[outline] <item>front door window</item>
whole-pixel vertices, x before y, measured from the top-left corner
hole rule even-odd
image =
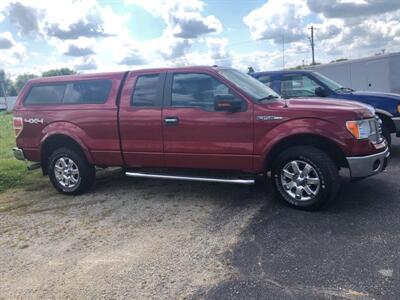
[[[321,86],[317,82],[305,75],[287,75],[283,77],[281,83],[281,96],[285,98],[306,97],[316,97],[315,89]]]

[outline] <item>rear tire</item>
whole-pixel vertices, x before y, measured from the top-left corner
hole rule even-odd
[[[337,195],[340,186],[338,168],[334,161],[324,152],[312,146],[297,146],[288,149],[279,155],[271,170],[271,175],[275,189],[282,199],[290,205],[296,208],[306,210],[316,210],[332,201]]]
[[[74,149],[64,148],[59,148],[53,152],[49,159],[48,170],[49,179],[54,187],[61,193],[68,195],[76,195],[84,193],[91,188],[95,180],[95,167],[89,163],[81,152]]]

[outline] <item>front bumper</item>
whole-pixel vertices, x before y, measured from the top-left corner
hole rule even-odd
[[[346,157],[350,170],[350,174],[352,178],[363,178],[377,174],[385,170],[390,156],[389,148],[386,148],[386,150],[382,152],[375,154],[367,156],[357,157]]]
[[[16,147],[15,146],[12,150],[15,158],[19,160],[24,160],[26,159],[24,153],[22,149]]]
[[[400,137],[400,117],[392,117],[392,120],[395,126],[396,135],[399,137]]]

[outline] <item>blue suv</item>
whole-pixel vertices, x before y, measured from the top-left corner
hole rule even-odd
[[[284,98],[294,98],[303,97],[307,98],[314,97],[324,97],[349,100],[361,102],[373,106],[376,110],[377,115],[380,117],[383,123],[383,134],[390,145],[391,143],[391,134],[395,132],[397,137],[400,137],[400,95],[377,92],[367,92],[355,91],[349,88],[345,87],[317,72],[308,70],[289,70],[285,71],[255,72],[250,74],[271,88]]]

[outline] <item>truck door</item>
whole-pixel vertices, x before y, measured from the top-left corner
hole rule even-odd
[[[165,163],[167,167],[251,170],[252,166],[253,142],[253,103],[242,98],[213,74],[198,72],[177,72],[168,74],[167,80],[165,102],[162,115],[164,134],[164,151]],[[242,101],[242,110],[234,112],[215,111],[214,100],[217,95],[226,95],[228,94]]]
[[[163,95],[163,89],[166,73],[152,72],[150,72],[138,74],[132,71],[128,76],[121,97],[119,117],[121,141],[121,145],[125,162],[128,166],[133,167],[147,166],[154,167],[161,167],[164,165],[163,154],[163,143],[161,115],[161,111]]]

